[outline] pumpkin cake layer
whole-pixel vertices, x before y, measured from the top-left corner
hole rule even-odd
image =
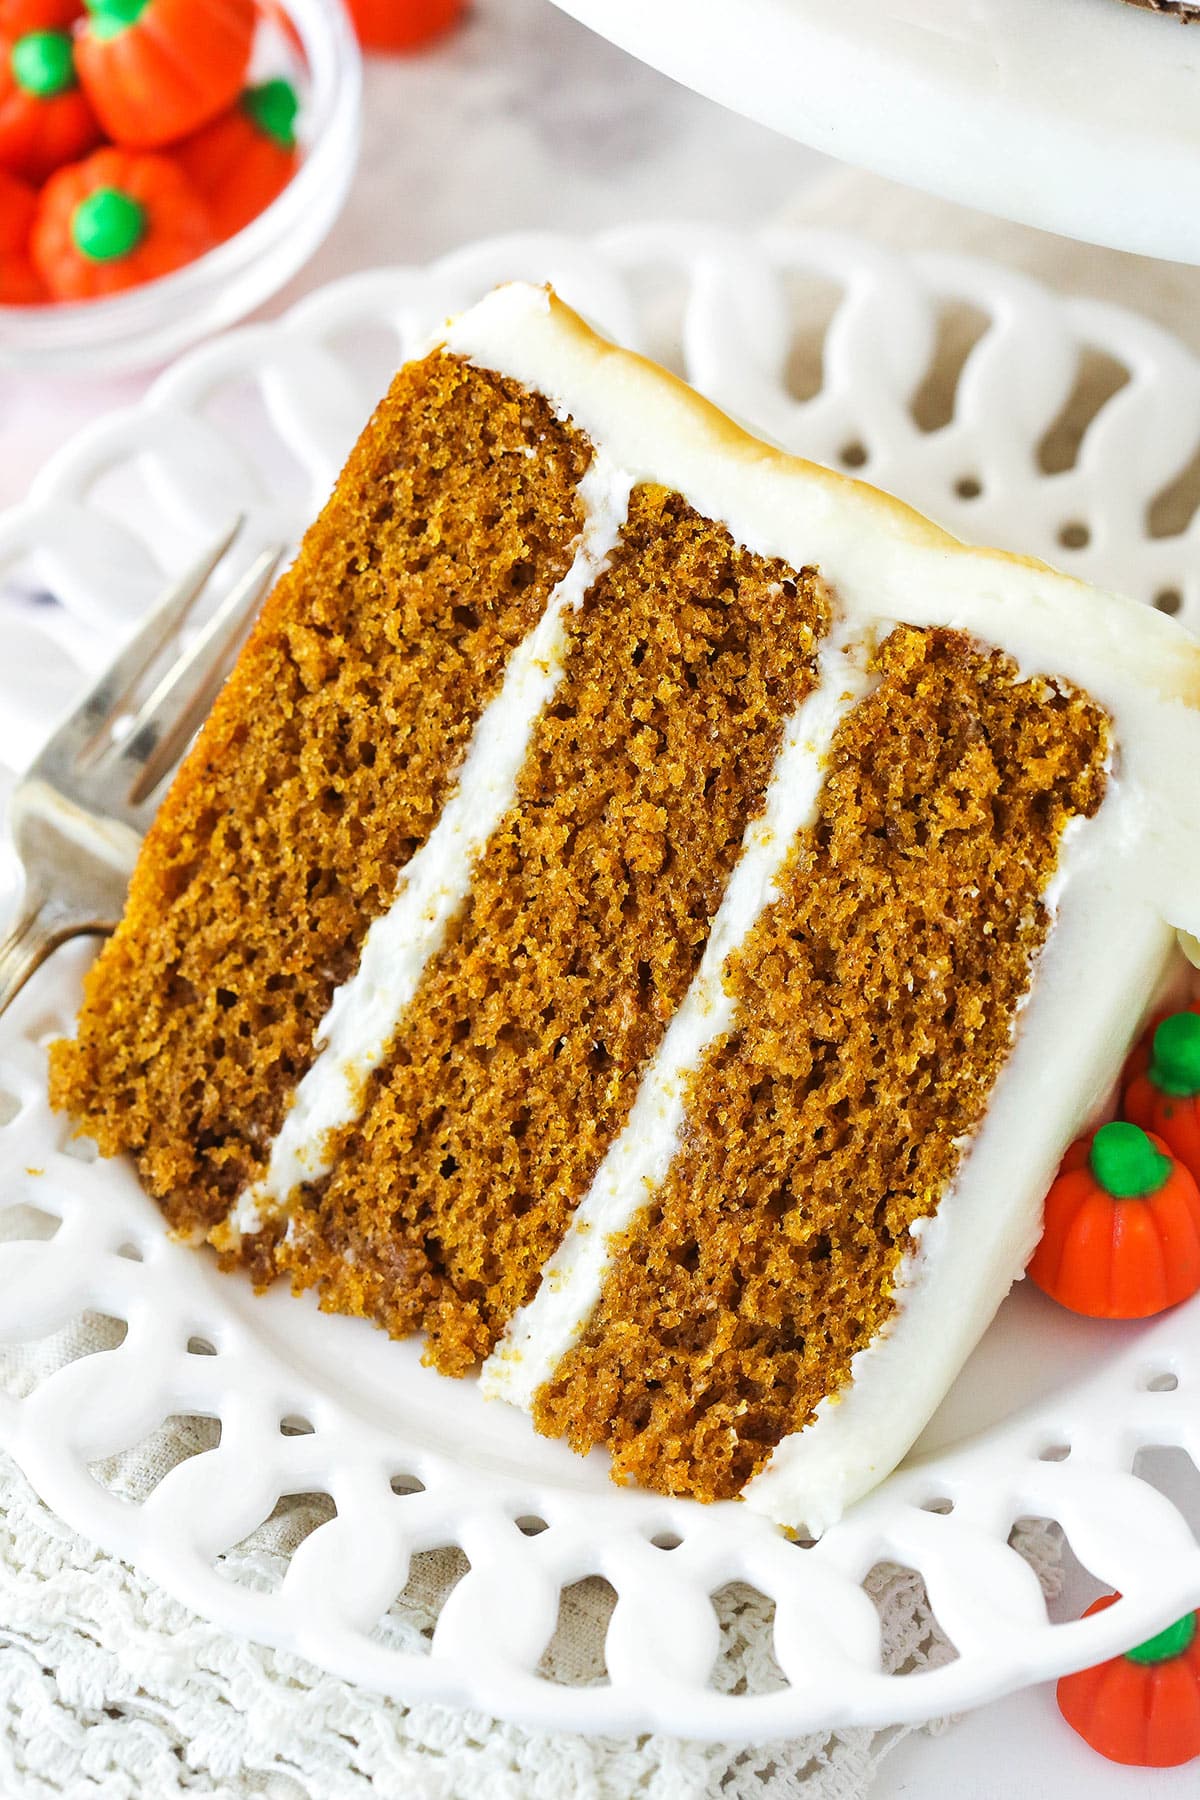
[[[407,1008],[359,1124],[336,1146],[329,1180],[296,1209],[278,1258],[300,1284],[319,1283],[325,1306],[375,1317],[395,1335],[426,1328],[432,1358],[445,1372],[462,1373],[489,1352],[514,1310],[526,1301],[613,1136],[623,1127],[645,1068],[693,977],[748,825],[759,814],[785,722],[815,686],[817,644],[829,625],[829,605],[815,577],[735,546],[727,532],[660,487],[635,488],[620,543],[572,622],[562,679],[533,736],[512,805],[476,866],[468,905]]]
[[[1020,681],[1008,657],[980,652],[960,633],[897,628],[875,658],[879,684],[839,726],[816,822],[794,846],[775,899],[730,960],[726,979],[737,1009],[735,1028],[715,1044],[691,1083],[680,1150],[660,1191],[614,1247],[612,1266],[590,1325],[536,1398],[535,1422],[582,1450],[605,1443],[618,1474],[664,1492],[731,1498],[758,1471],[781,1438],[804,1427],[820,1400],[846,1384],[852,1358],[887,1327],[899,1260],[911,1247],[911,1224],[935,1209],[985,1108],[1050,921],[1039,897],[1053,872],[1066,823],[1095,813],[1106,785],[1107,722],[1091,701],[1040,680]]]
[[[53,1048],[52,1100],[76,1114],[106,1154],[132,1150],[143,1180],[178,1230],[206,1229],[223,1216],[237,1193],[260,1173],[296,1083],[314,1058],[314,1036],[335,992],[352,972],[368,924],[391,904],[399,873],[436,824],[481,711],[500,684],[508,657],[533,626],[571,563],[582,517],[575,492],[591,457],[586,439],[555,418],[546,400],[499,376],[443,355],[403,368],[354,450],[334,494],[271,597],[202,737],[163,805],[137,867],[123,922],[89,977],[76,1039]]]

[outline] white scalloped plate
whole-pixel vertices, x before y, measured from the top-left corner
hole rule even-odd
[[[819,1727],[930,1718],[1117,1652],[1200,1602],[1200,1548],[1177,1506],[1131,1467],[1145,1446],[1168,1446],[1200,1463],[1200,1300],[1148,1325],[1104,1326],[1073,1318],[1027,1290],[1015,1291],[908,1463],[812,1549],[795,1546],[737,1503],[707,1509],[610,1485],[600,1455],[583,1460],[532,1434],[524,1418],[420,1367],[419,1351],[276,1290],[262,1298],[167,1237],[125,1162],[86,1162],[44,1103],[44,1042],[70,1025],[90,947],[69,945],[0,1024],[0,1207],[24,1206],[25,1238],[0,1245],[0,1340],[38,1341],[87,1308],[126,1322],[122,1344],[68,1364],[21,1401],[0,1397],[0,1439],[59,1515],[213,1620],[382,1691],[477,1706],[548,1728],[767,1740]],[[63,595],[63,606],[0,603],[0,713],[15,762],[159,587],[237,509],[250,511],[250,536],[294,535],[317,506],[395,357],[442,316],[505,276],[548,278],[612,334],[683,367],[714,399],[779,441],[830,462],[848,461],[963,533],[1056,558],[1200,622],[1200,517],[1172,538],[1149,536],[1150,508],[1200,446],[1200,367],[1175,341],[1135,318],[1095,303],[1062,301],[995,267],[944,257],[905,261],[829,234],[729,234],[663,226],[586,241],[527,236],[480,244],[426,270],[374,271],[320,292],[281,321],[232,333],[184,359],[137,408],[87,432],[40,475],[28,504],[0,520],[0,564]],[[940,1668],[902,1678],[882,1672],[877,1616],[860,1583],[881,1560],[915,1567],[958,1657]],[[710,1682],[718,1641],[710,1595],[745,1580],[774,1600],[779,1688],[765,1693],[715,1692]],[[1015,1520],[1058,1520],[1082,1564],[1126,1598],[1088,1622],[1051,1623],[1036,1578],[1008,1541]],[[559,1687],[537,1672],[565,1587],[594,1573],[617,1589],[601,1685]],[[220,1561],[286,1494],[329,1493],[337,1515],[307,1537],[275,1592],[234,1585]],[[89,1468],[181,1413],[220,1419],[220,1445],[176,1466],[141,1505],[118,1498]],[[428,1657],[398,1649],[373,1629],[403,1586],[413,1554],[454,1543],[471,1564],[442,1609]],[[1036,451],[1069,400],[1083,356],[1099,352],[1129,377],[1089,424],[1075,461],[1047,475]],[[949,422],[923,430],[912,415],[947,310],[982,331],[965,361]],[[836,288],[817,392],[797,400],[796,283]]]

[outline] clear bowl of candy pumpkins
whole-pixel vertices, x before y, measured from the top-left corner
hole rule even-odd
[[[345,199],[358,152],[361,70],[354,34],[338,0],[0,0],[0,366],[31,371],[117,371],[152,365],[259,306],[295,273],[323,239]]]

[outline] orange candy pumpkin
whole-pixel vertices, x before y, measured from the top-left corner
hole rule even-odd
[[[83,0],[0,0],[0,34],[15,38],[30,32],[45,30],[67,30],[83,12]]]
[[[295,91],[288,81],[278,78],[245,90],[234,107],[173,149],[174,157],[208,206],[217,236],[222,239],[232,236],[274,200],[291,179],[299,160],[294,129],[298,103]]]
[[[46,298],[45,291],[32,263],[29,252],[30,237],[36,206],[35,191],[0,169],[0,305],[18,305],[37,304]]]
[[[1148,1023],[1130,1050],[1126,1058],[1121,1077],[1122,1092],[1126,1091],[1131,1083],[1148,1068],[1153,1056],[1153,1036],[1158,1027],[1172,1010],[1189,1010],[1200,1015],[1200,1001],[1191,1003],[1188,1009],[1177,1009],[1161,1008],[1151,1015]]]
[[[1200,1191],[1187,1169],[1170,1155],[1166,1142],[1131,1123],[1117,1120],[1071,1146],[1047,1197],[1043,1235],[1028,1266],[1028,1275],[1046,1294],[1077,1313],[1109,1319],[1150,1317],[1200,1290]]]
[[[1196,1180],[1200,1182],[1200,1014],[1190,1009],[1162,1017],[1150,1035],[1150,1054],[1143,1068],[1133,1074],[1125,1091],[1123,1110],[1127,1118],[1163,1139]]]
[[[214,241],[208,211],[183,174],[169,158],[137,154],[109,147],[52,177],[41,193],[32,236],[33,262],[54,299],[83,300],[111,294],[170,273],[204,252]]]
[[[13,38],[0,38],[0,167],[36,185],[59,167],[86,153],[101,139],[96,120],[78,81],[71,37],[63,31],[38,29]]]
[[[360,42],[367,49],[385,51],[407,51],[415,49],[447,31],[463,15],[466,0],[346,0]]]
[[[1200,1755],[1200,1614],[1188,1613],[1173,1625],[1124,1655],[1058,1680],[1056,1697],[1063,1717],[1089,1746],[1113,1762],[1142,1767],[1176,1767]],[[1110,1607],[1120,1595],[1105,1596],[1088,1608],[1085,1617]]]
[[[231,105],[241,91],[250,56],[256,17],[254,0],[86,0],[89,18],[78,39],[77,64],[81,80],[105,132],[119,146],[152,150],[190,133]]]

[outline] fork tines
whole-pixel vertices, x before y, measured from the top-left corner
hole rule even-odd
[[[129,711],[137,687],[183,622],[242,528],[239,517],[170,590],[71,715],[51,737],[30,773],[97,809],[145,829],[148,798],[174,766],[211,705],[248,630],[253,614],[281,558],[283,546],[265,548],[244,572],[188,648],[175,659],[118,737],[113,729]]]
[[[107,729],[128,705],[137,686],[191,609],[241,530],[244,518],[237,516],[226,530],[163,596],[83,700],[45,746],[41,756],[58,753],[81,765],[100,754]]]
[[[126,737],[108,753],[131,775],[130,801],[137,806],[148,796],[177,761],[207,713],[250,626],[258,602],[276,570],[282,551],[274,547],[259,554],[182,656],[172,664],[138,712]]]

